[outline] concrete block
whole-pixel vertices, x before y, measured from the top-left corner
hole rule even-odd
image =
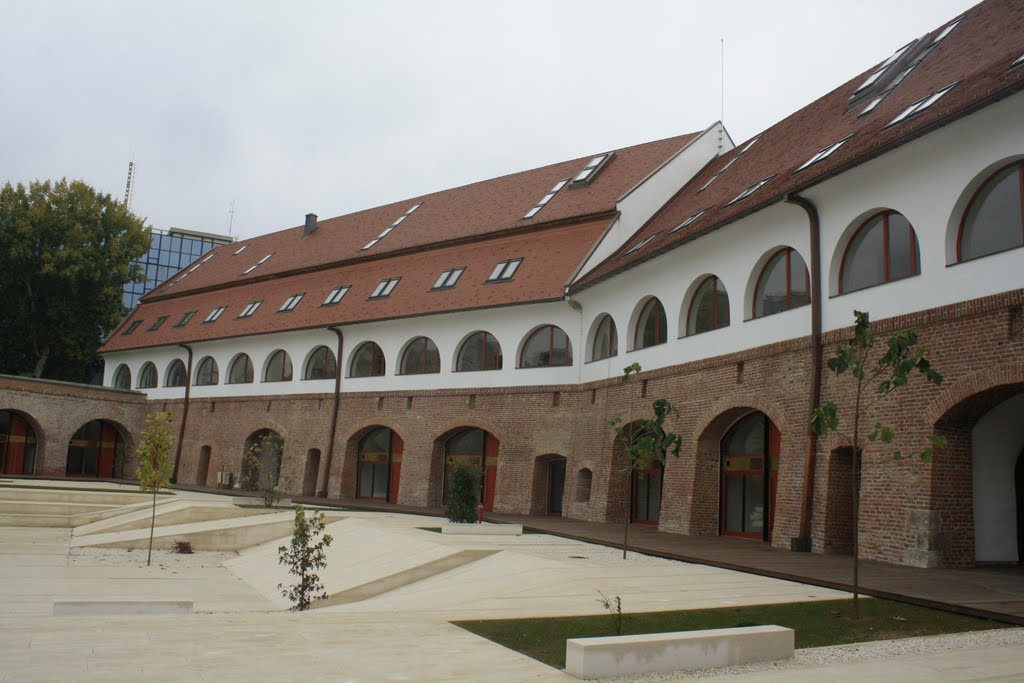
[[[518,536],[523,534],[523,526],[519,524],[461,524],[449,523],[442,526],[442,533],[446,534],[467,535],[511,535]]]
[[[53,616],[88,616],[105,615],[114,616],[137,615],[167,615],[190,614],[193,610],[193,601],[175,600],[54,600],[52,610]]]
[[[633,674],[714,668],[749,663],[792,658],[794,651],[794,630],[779,626],[760,626],[680,632],[572,639],[566,641],[566,672],[581,679],[602,678]]]

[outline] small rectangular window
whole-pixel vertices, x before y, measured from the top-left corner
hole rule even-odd
[[[1011,68],[1015,68],[1024,65],[1024,54],[1023,54],[1015,60],[1011,65]]]
[[[373,247],[394,230],[399,225],[423,204],[419,203],[414,205],[409,209],[389,226],[382,231],[379,235],[364,246],[361,250],[367,250]]]
[[[186,325],[190,321],[197,311],[193,310],[185,313],[181,318],[175,325],[175,327],[182,327]]]
[[[140,326],[143,321],[137,320],[131,323],[128,327],[122,334],[122,336],[127,336],[131,334]]]
[[[257,263],[245,270],[244,270],[242,274],[247,274],[251,272],[264,263],[274,254],[272,253],[266,255],[257,262]]]
[[[932,45],[938,44],[940,42],[946,37],[961,23],[965,15],[961,15],[948,24],[932,41]]]
[[[451,288],[455,286],[465,269],[466,268],[456,268],[443,271],[432,288],[433,290]]]
[[[587,164],[571,181],[571,187],[575,188],[589,184],[606,165],[613,155],[612,153],[606,153],[593,157]]]
[[[148,329],[150,332],[158,330],[166,320],[167,320],[168,316],[159,316]]]
[[[661,233],[656,233],[646,238],[625,252],[623,256],[633,254],[641,249],[657,237]]]
[[[669,232],[675,232],[684,228],[690,225],[696,221],[709,211],[713,207],[708,207],[692,215],[685,220],[678,226]]]
[[[745,199],[753,194],[774,177],[773,175],[761,180],[747,188],[725,206],[729,206],[739,202]]]
[[[820,150],[807,161],[795,170],[798,172],[809,167],[826,159],[853,137],[853,133],[839,141]]]
[[[204,321],[204,323],[210,323],[216,321],[227,308],[226,306],[221,306],[212,310],[211,312]]]
[[[246,245],[242,245],[237,251],[235,251],[233,255],[238,255],[245,251],[249,245],[247,243]]]
[[[251,317],[255,313],[262,303],[262,300],[248,303],[243,310],[238,316],[238,318],[242,318]]]
[[[523,219],[528,219],[534,216],[551,201],[554,197],[569,181],[567,180],[562,180],[555,184],[549,192],[533,207],[523,216]]]
[[[912,104],[891,121],[886,127],[892,126],[917,115],[931,106],[956,86],[958,82],[950,85]]]
[[[372,299],[379,299],[388,297],[393,291],[401,278],[389,278],[391,279],[382,280],[375,289],[369,298]]]
[[[497,264],[487,280],[489,282],[507,281],[512,279],[523,260],[521,257],[514,259],[501,261]]]
[[[304,293],[298,293],[288,297],[281,307],[279,308],[279,312],[290,311],[294,310],[295,308],[304,296]]]
[[[340,286],[333,289],[329,294],[322,304],[322,306],[329,306],[338,304],[349,290],[351,286]]]

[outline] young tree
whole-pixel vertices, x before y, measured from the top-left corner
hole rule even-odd
[[[621,470],[627,478],[626,493],[627,491],[623,544],[623,560],[627,555],[628,537],[633,501],[632,485],[634,474],[665,465],[667,454],[678,457],[681,446],[681,436],[665,430],[664,423],[676,409],[667,399],[659,398],[652,403],[653,417],[625,423],[621,418],[614,418],[610,423],[625,450],[626,462]],[[634,363],[623,370],[623,384],[628,383],[632,377],[640,372],[642,368],[638,363]]]
[[[146,415],[146,426],[142,434],[138,448],[139,464],[137,473],[142,491],[152,491],[153,497],[149,546],[147,558],[147,566],[151,565],[151,559],[155,522],[156,497],[160,489],[169,483],[173,464],[170,456],[176,440],[170,427],[173,416],[172,412],[153,412]]]
[[[0,327],[0,373],[79,381],[105,335],[123,318],[122,289],[126,282],[144,280],[144,275],[131,263],[147,251],[150,241],[142,220],[129,212],[121,202],[88,186],[83,182],[62,180],[13,185],[7,183],[0,187],[0,290],[7,295],[0,298],[0,318],[6,323]]]
[[[303,611],[309,608],[313,601],[328,598],[327,594],[319,576],[314,570],[326,568],[326,557],[325,550],[334,541],[331,535],[324,533],[325,521],[323,512],[316,511],[307,519],[304,509],[297,505],[295,512],[294,530],[290,545],[278,547],[279,563],[288,566],[290,573],[298,577],[298,582],[290,586],[278,585],[284,597],[293,602],[296,610]]]
[[[255,490],[260,493],[266,507],[271,507],[283,496],[278,486],[283,447],[283,441],[279,435],[271,431],[267,431],[250,446],[244,462],[243,485],[250,490]]]
[[[827,361],[827,367],[838,376],[847,375],[852,378],[853,404],[849,418],[851,430],[845,433],[840,431],[839,407],[833,402],[825,403],[813,410],[811,416],[811,431],[820,436],[833,432],[848,442],[852,456],[851,474],[852,484],[853,601],[855,618],[859,618],[859,506],[861,462],[866,444],[862,440],[862,432],[872,410],[877,404],[899,388],[906,386],[915,370],[924,376],[928,382],[939,385],[944,379],[932,366],[926,355],[927,351],[916,347],[919,338],[916,331],[908,329],[896,332],[886,340],[883,351],[876,347],[876,338],[870,327],[869,313],[855,311],[854,339],[851,344],[841,345],[834,356]],[[894,430],[877,419],[866,437],[868,443],[890,444],[895,436]],[[930,434],[928,446],[921,451],[920,456],[923,461],[930,462],[935,450],[945,446],[945,437]],[[902,458],[901,452],[897,449],[894,453],[895,460]]]
[[[445,510],[448,520],[454,523],[471,523],[476,521],[479,500],[480,480],[479,473],[475,470],[460,466],[452,469],[449,476],[447,499]]]

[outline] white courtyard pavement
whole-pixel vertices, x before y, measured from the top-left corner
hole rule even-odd
[[[628,612],[846,597],[835,591],[708,567],[634,555],[624,562],[616,550],[545,535],[503,536],[449,536],[415,528],[440,525],[437,519],[400,514],[345,512],[346,518],[328,527],[335,538],[324,577],[331,594],[370,585],[386,576],[405,576],[427,563],[475,550],[480,558],[435,575],[388,583],[390,590],[366,599],[300,613],[287,612],[275,585],[287,578],[276,562],[277,541],[231,555],[215,553],[177,556],[165,551],[155,552],[153,567],[145,567],[145,551],[73,549],[71,529],[0,527],[0,681],[268,681],[314,679],[334,681],[571,681],[577,679],[449,624],[448,620],[601,613],[597,591],[621,597]],[[947,681],[1024,680],[1024,647],[1010,645],[743,674],[730,680],[754,681],[909,680]],[[54,598],[191,599],[198,613],[178,616],[50,617]]]

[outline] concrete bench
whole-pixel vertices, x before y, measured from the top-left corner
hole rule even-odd
[[[778,626],[769,625],[747,627],[635,635],[570,639],[566,641],[566,672],[581,679],[601,678],[640,673],[647,673],[714,668],[740,664],[792,658],[794,651],[794,630]]]
[[[105,616],[190,614],[193,610],[193,601],[175,600],[54,600],[52,615],[57,616],[92,616],[101,615]]]
[[[478,535],[511,535],[518,536],[523,534],[523,528],[521,524],[479,524],[473,523],[459,524],[451,523],[445,524],[442,528],[442,533],[447,534]]]

